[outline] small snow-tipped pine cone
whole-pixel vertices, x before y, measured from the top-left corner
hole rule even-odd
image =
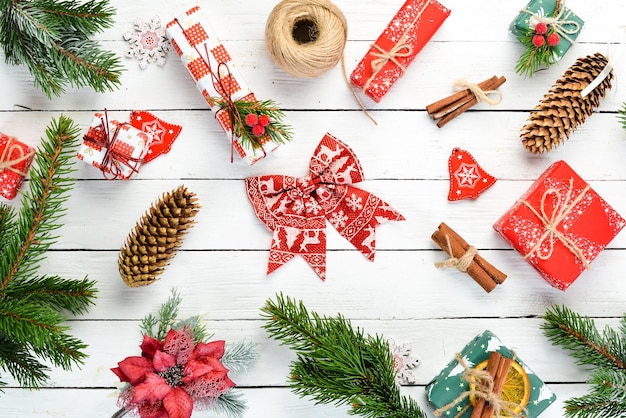
[[[188,229],[195,223],[193,219],[200,207],[194,193],[188,191],[185,186],[181,185],[176,189],[164,194],[158,201],[153,204],[137,223],[134,229],[129,235],[124,245],[121,249],[118,261],[119,271],[124,282],[131,287],[137,287],[151,284],[156,281],[166,266],[175,255]]]
[[[531,153],[541,153],[550,151],[561,143],[581,124],[592,114],[594,109],[598,107],[607,90],[611,88],[611,83],[613,76],[613,71],[591,92],[585,98],[581,97],[582,90],[594,80],[607,64],[608,60],[604,55],[597,53],[579,59],[572,65],[548,92],[540,103],[531,111],[530,116],[520,135],[523,144]]]

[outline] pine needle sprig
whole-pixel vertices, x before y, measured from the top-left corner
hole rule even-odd
[[[541,325],[544,332],[553,344],[561,346],[570,351],[570,355],[575,358],[577,364],[588,366],[592,369],[592,374],[588,382],[591,386],[589,393],[580,397],[575,397],[565,401],[565,416],[571,418],[594,418],[626,416],[626,315],[621,319],[618,331],[607,326],[601,333],[591,318],[585,317],[563,306],[555,306],[548,310],[544,316],[545,322]]]
[[[160,341],[164,341],[170,329],[178,330],[187,327],[190,331],[193,338],[196,343],[204,341],[212,336],[206,331],[206,326],[201,320],[199,316],[194,316],[184,320],[178,320],[179,309],[182,299],[176,289],[171,289],[171,293],[167,301],[160,306],[157,316],[150,314],[146,315],[141,321],[140,328],[147,335]]]
[[[515,66],[515,72],[520,75],[525,75],[531,78],[535,72],[544,66],[548,67],[557,62],[557,58],[552,48],[546,43],[538,47],[533,44],[533,38],[535,35],[534,29],[529,29],[527,32],[517,37],[518,41],[523,45],[524,50]]]
[[[69,118],[62,116],[57,120],[53,119],[46,131],[46,135],[36,153],[30,172],[29,188],[23,195],[21,209],[16,213],[0,203],[0,235],[3,246],[0,252],[0,341],[0,368],[10,374],[23,386],[37,388],[47,380],[47,373],[50,369],[41,360],[66,370],[83,363],[86,356],[83,351],[87,346],[81,341],[67,334],[70,328],[64,324],[68,318],[63,311],[75,314],[84,313],[88,306],[92,305],[96,294],[95,283],[87,278],[73,280],[53,276],[37,275],[39,264],[45,257],[48,249],[56,241],[55,230],[61,226],[60,220],[66,211],[63,206],[74,183],[69,176],[72,172],[71,161],[78,146],[78,135],[80,128]]]
[[[626,130],[626,102],[625,102],[622,107],[622,108],[618,110],[618,118],[624,129]]]
[[[282,122],[285,115],[276,102],[271,99],[252,102],[241,100],[237,100],[233,101],[235,109],[233,109],[229,102],[220,97],[211,97],[210,102],[217,104],[222,109],[219,111],[224,111],[228,112],[230,120],[234,122],[234,136],[240,138],[242,146],[250,146],[254,149],[258,149],[262,147],[265,142],[271,141],[278,144],[283,144],[292,140],[293,133],[291,127]],[[263,114],[269,118],[269,124],[264,126],[261,135],[256,135],[254,131],[254,124],[247,124],[246,117],[251,114],[261,117]],[[236,111],[239,117],[233,113]]]
[[[321,316],[314,312],[309,312],[302,302],[277,294],[275,302],[269,299],[261,310],[263,318],[268,320],[264,327],[272,337],[283,345],[287,345],[297,353],[297,360],[290,365],[290,386],[295,393],[302,397],[310,397],[318,404],[350,405],[350,415],[359,415],[369,418],[393,417],[398,418],[425,418],[426,416],[413,399],[401,395],[395,380],[396,373],[392,355],[387,341],[380,336],[365,335],[361,329],[352,327],[351,322],[341,315],[334,317]]]
[[[119,86],[122,67],[119,58],[112,52],[101,49],[98,43],[88,38],[94,34],[112,26],[115,10],[109,4],[108,0],[99,0],[84,2],[53,0],[33,0],[28,2],[12,1],[4,1],[5,6],[0,11],[0,45],[4,49],[6,62],[16,65],[25,64],[34,78],[34,84],[50,98],[64,93],[67,85],[78,87],[89,86],[98,92],[110,91]]]

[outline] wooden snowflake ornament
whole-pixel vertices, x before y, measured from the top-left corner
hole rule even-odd
[[[471,198],[476,199],[483,191],[495,184],[496,178],[484,171],[469,152],[458,148],[454,148],[449,158],[448,165],[449,171],[450,185],[448,197],[448,201],[453,201]]]

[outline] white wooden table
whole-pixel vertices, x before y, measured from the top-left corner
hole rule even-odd
[[[298,397],[286,387],[289,363],[295,355],[266,336],[258,309],[279,291],[305,301],[309,309],[331,315],[340,312],[367,330],[410,344],[423,363],[416,369],[417,385],[403,388],[433,416],[423,388],[473,336],[489,328],[518,353],[559,397],[541,417],[561,417],[563,400],[586,393],[587,373],[542,335],[540,317],[551,304],[563,304],[598,319],[599,325],[616,324],[626,309],[626,283],[623,278],[623,260],[626,255],[626,234],[620,234],[566,293],[552,288],[492,230],[492,225],[552,162],[564,159],[621,214],[626,215],[626,134],[615,117],[624,99],[625,61],[617,62],[617,84],[594,115],[563,145],[543,157],[526,152],[517,135],[532,108],[576,58],[599,51],[605,53],[608,41],[626,14],[626,3],[615,0],[600,2],[570,0],[567,5],[587,22],[577,42],[559,64],[526,80],[512,70],[522,48],[506,30],[524,2],[445,0],[451,16],[379,105],[363,98],[379,125],[375,128],[358,109],[343,80],[339,66],[316,79],[296,79],[284,73],[272,62],[263,43],[266,18],[276,1],[215,1],[198,3],[209,13],[211,22],[259,98],[273,98],[286,108],[286,121],[294,127],[295,139],[252,167],[229,159],[231,148],[177,56],[171,52],[164,67],[151,66],[142,72],[135,60],[123,58],[126,69],[120,90],[102,95],[85,88],[51,100],[34,88],[26,69],[0,63],[0,130],[36,146],[52,116],[70,115],[85,131],[94,113],[106,107],[113,118],[126,119],[132,109],[146,109],[184,128],[170,153],[144,166],[132,181],[105,181],[97,169],[77,161],[76,183],[58,240],[40,269],[70,278],[88,277],[97,281],[100,295],[88,314],[70,321],[74,334],[88,343],[88,358],[82,369],[69,372],[54,370],[47,386],[38,391],[21,390],[14,382],[0,397],[0,417],[107,417],[116,411],[115,376],[108,370],[126,356],[137,354],[140,341],[138,320],[166,300],[172,287],[177,287],[184,299],[180,316],[203,313],[216,338],[231,340],[247,338],[258,342],[262,356],[248,374],[233,377],[250,403],[246,417],[292,418],[347,417],[345,407],[319,406]],[[377,228],[377,256],[372,264],[329,226],[328,230],[327,280],[323,283],[300,257],[265,277],[271,234],[255,216],[245,194],[243,178],[258,174],[306,175],[310,155],[326,131],[352,146],[360,159],[367,179],[360,186],[390,203],[405,216],[407,221],[386,223]],[[134,290],[125,286],[117,270],[118,249],[137,220],[159,195],[183,183],[197,194],[202,208],[181,250],[156,284]],[[441,221],[446,221],[510,278],[489,295],[463,273],[437,270],[432,264],[445,258],[429,237]],[[506,75],[502,103],[491,108],[481,103],[439,130],[427,115],[424,106],[452,93],[455,78],[479,81],[494,75]],[[404,1],[336,0],[349,21],[349,40],[344,54],[350,72]],[[157,14],[166,22],[196,4],[195,0],[110,1],[117,9],[116,25],[99,36],[104,46],[123,56],[128,44],[121,37],[137,16],[148,20]],[[498,182],[475,201],[448,202],[447,158],[454,146],[470,151],[485,170],[497,177]],[[215,416],[205,412],[193,416]]]

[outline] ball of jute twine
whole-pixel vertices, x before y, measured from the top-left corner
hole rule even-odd
[[[285,71],[295,77],[316,77],[333,68],[342,59],[347,37],[347,21],[341,10],[328,0],[282,0],[271,12],[266,23],[265,40],[270,55],[276,64]]]

